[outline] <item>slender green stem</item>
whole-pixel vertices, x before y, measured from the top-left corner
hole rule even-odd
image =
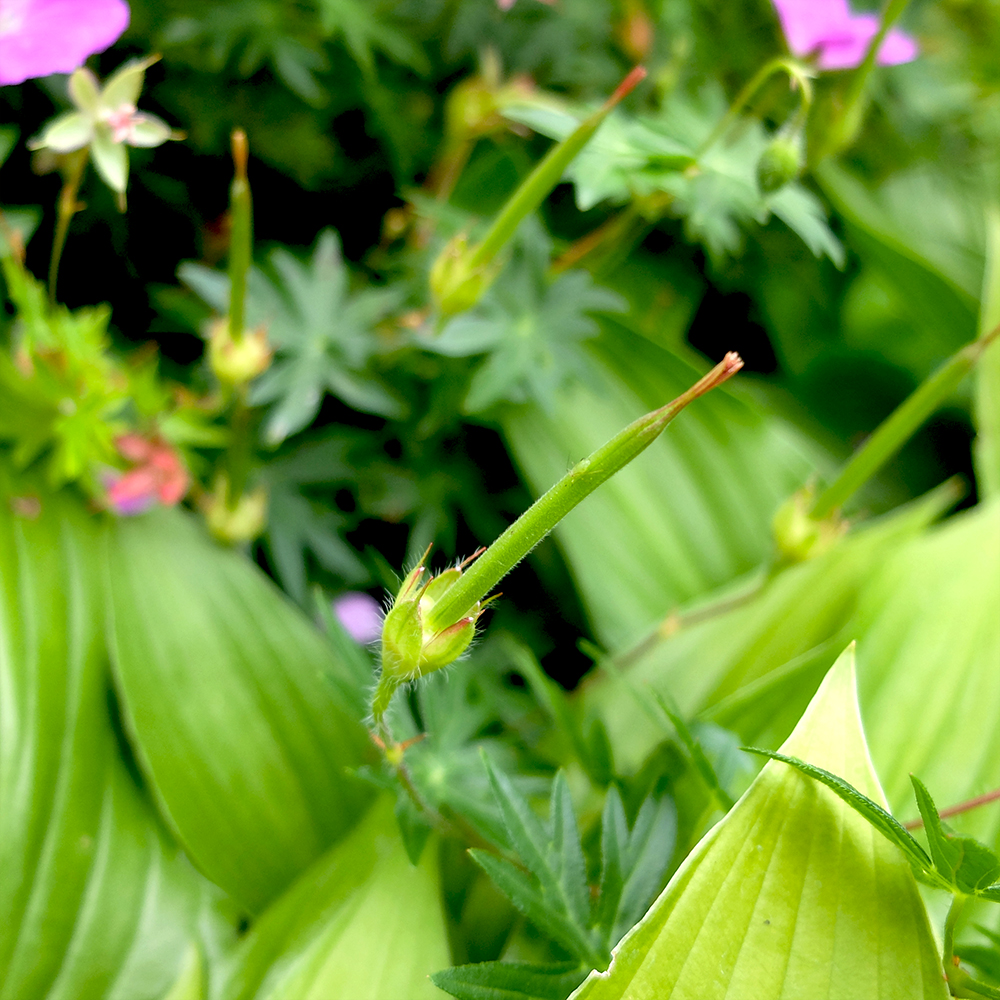
[[[943,952],[946,971],[954,964],[954,936],[957,923],[968,897],[960,892],[955,892],[945,921],[943,937]]]
[[[686,405],[726,380],[742,367],[742,360],[732,351],[722,362],[677,399],[635,421],[590,456],[584,459],[537,501],[483,553],[430,611],[427,629],[434,631],[445,628],[473,612],[478,602],[526,555],[547,535],[564,516],[594,490],[648,447],[669,423]]]
[[[568,166],[590,139],[610,112],[646,76],[646,70],[638,65],[626,77],[602,108],[589,117],[569,136],[550,150],[505,205],[480,244],[472,250],[469,262],[472,269],[487,266],[513,235],[522,220],[536,210],[545,198],[559,182]]]
[[[732,125],[760,88],[775,73],[784,72],[801,87],[800,114],[806,113],[812,98],[811,80],[807,72],[796,60],[782,56],[773,59],[760,68],[741,90],[726,113],[699,148],[696,155],[699,159],[726,134]]]
[[[879,51],[886,36],[902,14],[910,0],[888,0],[880,22],[879,30],[870,42],[863,61],[853,72],[844,102],[842,116],[843,122],[851,122],[858,112],[868,80],[876,64]]]
[[[55,304],[59,266],[72,218],[79,209],[78,195],[89,156],[89,149],[85,147],[67,155],[64,176],[64,182],[57,203],[57,219],[51,252],[48,279],[48,296],[51,304]]]
[[[817,498],[810,512],[812,518],[818,520],[825,518],[838,509],[899,450],[912,435],[954,391],[966,375],[970,372],[991,342],[1000,336],[1000,325],[988,333],[962,348],[921,384],[873,433],[842,469],[834,481]]]
[[[230,422],[230,439],[226,457],[227,478],[226,505],[231,512],[236,510],[245,491],[253,463],[254,443],[254,414],[247,402],[247,389],[244,385],[235,387],[233,406]]]
[[[231,142],[235,171],[230,190],[230,209],[231,227],[229,257],[230,294],[229,313],[229,334],[234,343],[240,343],[244,335],[246,283],[252,252],[252,215],[251,194],[247,176],[248,145],[245,132],[240,128],[232,132]]]

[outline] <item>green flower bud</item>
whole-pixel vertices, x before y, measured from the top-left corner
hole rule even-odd
[[[846,532],[847,524],[838,517],[815,519],[809,514],[813,501],[813,491],[807,487],[793,494],[777,511],[772,522],[772,528],[778,552],[779,563],[784,565],[801,562],[826,552]]]
[[[476,266],[472,265],[473,248],[469,248],[467,238],[462,234],[449,241],[432,266],[429,279],[432,296],[443,317],[451,317],[472,308],[477,304],[496,276],[498,268],[492,264]]]
[[[481,609],[479,602],[471,613],[442,627],[430,627],[429,612],[462,576],[462,567],[451,568],[425,581],[426,570],[422,561],[405,579],[383,623],[382,636],[382,672],[372,707],[377,720],[382,716],[397,686],[444,667],[458,659],[468,648],[475,634],[475,625]]]
[[[779,135],[768,145],[757,164],[757,180],[762,193],[767,194],[775,192],[797,178],[803,166],[802,142],[799,136]]]
[[[221,383],[232,385],[243,385],[251,381],[267,369],[271,362],[273,353],[268,344],[265,329],[245,330],[239,342],[230,335],[229,320],[222,318],[213,321],[208,332],[210,366]]]

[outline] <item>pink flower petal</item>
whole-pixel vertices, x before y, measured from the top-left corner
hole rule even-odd
[[[891,29],[884,40],[878,54],[877,60],[880,65],[895,65],[915,60],[919,53],[919,47],[914,39],[907,34],[896,29]]]
[[[818,48],[824,39],[842,29],[851,16],[847,0],[774,0],[775,5],[783,31],[791,52],[798,57],[806,57]]]
[[[138,467],[113,480],[107,488],[108,503],[115,512],[124,516],[130,516],[141,513],[153,506],[156,502],[157,478],[154,471],[146,467]]]
[[[819,68],[825,70],[836,70],[857,67],[863,60],[868,46],[878,30],[879,19],[871,14],[852,14],[846,0],[773,0],[790,50],[796,56],[802,58],[816,54]],[[878,62],[885,66],[913,60],[919,52],[916,42],[903,32],[893,29],[888,34],[879,51]]]
[[[377,601],[368,594],[361,592],[347,592],[334,600],[333,608],[340,622],[348,633],[360,644],[366,644],[379,638],[382,630],[382,611]]]
[[[128,25],[130,13],[125,0],[0,0],[0,85],[20,83],[27,79],[45,76],[54,73],[69,73],[79,67],[89,55],[102,51],[118,39]]]

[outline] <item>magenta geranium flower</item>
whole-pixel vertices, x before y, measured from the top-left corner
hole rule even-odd
[[[27,79],[41,77],[54,73],[70,73],[79,67],[89,55],[103,51],[118,39],[128,25],[130,13],[125,0],[0,0],[0,85],[19,84]]]
[[[853,14],[846,0],[773,0],[790,50],[797,57],[815,56],[819,69],[832,70],[853,68],[860,64],[879,27],[879,19],[873,14]],[[912,61],[919,52],[913,37],[893,28],[888,33],[879,50],[877,60],[881,65],[892,65]]]

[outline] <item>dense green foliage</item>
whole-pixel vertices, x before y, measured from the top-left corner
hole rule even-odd
[[[0,91],[0,1000],[369,1000],[675,997],[679,1000],[1000,996],[1000,736],[1000,6],[996,0],[894,0],[887,8],[921,46],[915,61],[829,72],[790,56],[771,0],[466,0],[136,0],[126,35],[87,64],[103,80],[132,58],[128,87],[178,135],[127,150],[131,167],[110,181],[99,145],[61,152],[45,125],[80,98],[60,75]],[[340,599],[361,591],[389,608],[382,650],[362,638]]]

